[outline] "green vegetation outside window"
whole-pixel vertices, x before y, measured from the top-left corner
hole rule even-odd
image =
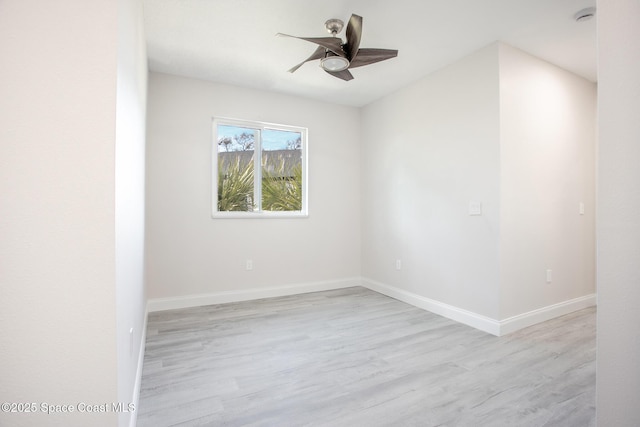
[[[214,119],[213,176],[213,217],[297,216],[306,216],[306,146],[307,132],[305,128],[228,119]]]

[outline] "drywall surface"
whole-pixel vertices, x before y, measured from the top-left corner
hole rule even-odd
[[[445,68],[396,93],[363,108],[363,146],[362,271],[365,279],[497,321],[501,321],[595,294],[595,84],[502,43],[495,43]]]
[[[432,74],[404,89],[364,108],[362,115],[362,239],[362,271],[365,278],[411,292],[418,295],[495,319],[499,313],[499,175],[500,169],[499,142],[498,45],[494,44]],[[470,204],[481,204],[482,215],[469,215]],[[395,260],[400,260],[399,270]]]
[[[599,73],[598,96],[599,105],[598,172],[598,266],[597,421],[599,426],[613,426],[628,427],[640,425],[640,408],[637,403],[640,392],[640,336],[637,329],[640,324],[640,228],[640,82],[640,50],[638,46],[640,31],[637,20],[640,15],[640,3],[635,0],[621,0],[616,2],[598,1],[598,29]]]
[[[593,83],[505,44],[500,44],[500,223],[501,319],[594,293],[595,289],[595,177],[596,87]],[[550,275],[551,282],[547,283],[547,270],[551,270]]]
[[[115,168],[115,214],[117,331],[118,383],[118,401],[125,405],[138,403],[135,391],[143,332],[146,301],[144,282],[144,251],[145,153],[147,63],[142,18],[142,3],[137,0],[118,0],[118,61],[117,78]],[[130,423],[130,418],[135,416],[135,411],[122,411],[119,415],[119,424],[127,427]]]
[[[360,276],[360,142],[358,109],[321,103],[288,96],[160,74],[151,73],[149,81],[147,143],[147,226],[146,237],[148,298],[162,298],[335,280]],[[308,144],[309,216],[305,218],[249,219],[220,219],[211,217],[212,119],[216,116],[308,127]],[[246,271],[246,262],[251,259],[253,270]]]
[[[0,115],[2,122],[0,129],[0,250],[0,402],[73,405],[76,412],[47,415],[39,405],[36,413],[0,413],[0,426],[114,426],[118,420],[115,413],[82,412],[77,404],[98,405],[117,400],[115,261],[114,164],[117,46],[116,40],[117,6],[111,2],[7,0],[0,3],[0,54],[4,59],[0,68]]]

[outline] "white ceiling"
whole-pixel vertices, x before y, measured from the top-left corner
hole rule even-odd
[[[150,70],[222,83],[279,92],[346,105],[363,106],[467,55],[497,40],[507,43],[596,82],[596,19],[578,23],[572,18],[577,11],[595,5],[595,0],[325,0],[144,0],[145,31]],[[338,18],[347,22],[352,12],[363,16],[363,29],[361,47],[399,49],[397,58],[352,70],[355,79],[347,82],[331,76],[318,67],[318,61],[309,62],[293,74],[286,72],[289,68],[307,58],[317,46],[302,40],[274,36],[278,32],[307,37],[328,37],[323,23],[330,18]]]

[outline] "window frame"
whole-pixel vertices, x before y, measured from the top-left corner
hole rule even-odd
[[[213,117],[212,124],[211,167],[211,192],[212,196],[211,203],[212,218],[218,219],[259,218],[308,218],[308,129],[304,127],[222,117]],[[301,137],[302,188],[302,209],[298,211],[262,211],[262,136],[266,129],[299,133]],[[257,202],[255,211],[218,211],[218,125],[234,126],[258,130],[261,136],[254,141],[253,157],[254,167],[254,197]]]

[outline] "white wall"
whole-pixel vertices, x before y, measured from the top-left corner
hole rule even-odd
[[[493,333],[501,334],[589,304],[595,291],[594,227],[595,85],[568,72],[501,43],[493,44],[363,109],[363,275],[366,282],[417,303]],[[470,201],[482,203],[482,216],[469,216]],[[527,319],[511,320],[534,310],[546,310]],[[552,269],[552,284],[546,284],[546,269]],[[395,268],[395,259],[402,259],[401,271]],[[578,215],[581,201],[585,207],[585,215]]]
[[[492,45],[364,108],[362,113],[363,145],[362,274],[367,279],[408,291],[433,300],[496,319],[499,314],[499,138],[498,45]],[[483,216],[468,216],[469,201],[483,202]],[[395,259],[401,259],[401,270],[395,270]]]
[[[500,44],[500,181],[501,203],[500,213],[501,283],[500,320],[558,303],[595,293],[595,161],[596,87],[593,83],[505,44]],[[550,285],[546,281],[546,269],[552,269]],[[584,215],[579,214],[579,204],[584,203]]]
[[[144,282],[144,250],[145,152],[147,64],[142,18],[142,3],[138,0],[118,0],[118,52],[115,159],[115,223],[117,335],[118,379],[118,402],[137,404],[136,382],[141,374],[141,344],[144,334],[146,300]],[[122,412],[119,416],[120,426],[129,425],[130,419],[135,413]]]
[[[326,104],[294,97],[160,74],[150,73],[147,142],[147,270],[148,296],[153,299],[228,292],[358,278],[360,272],[360,199],[359,166],[360,160],[359,111],[354,108]],[[212,117],[219,116],[307,127],[309,131],[309,217],[289,219],[211,219]],[[253,259],[253,271],[245,271],[245,259]]]
[[[599,120],[598,181],[598,293],[597,421],[599,426],[613,426],[628,427],[640,425],[640,408],[637,403],[640,393],[640,335],[637,330],[640,323],[640,193],[640,71],[640,27],[637,22],[640,15],[640,3],[636,0],[598,1],[598,40],[599,62],[598,74]]]
[[[115,259],[114,164],[117,44],[116,36],[117,9],[114,3],[77,0],[46,2],[38,0],[3,0],[0,4],[0,93],[0,195],[0,402],[29,402],[63,404],[113,402],[117,397]],[[12,414],[0,412],[0,424],[15,426],[114,426],[116,414]]]

